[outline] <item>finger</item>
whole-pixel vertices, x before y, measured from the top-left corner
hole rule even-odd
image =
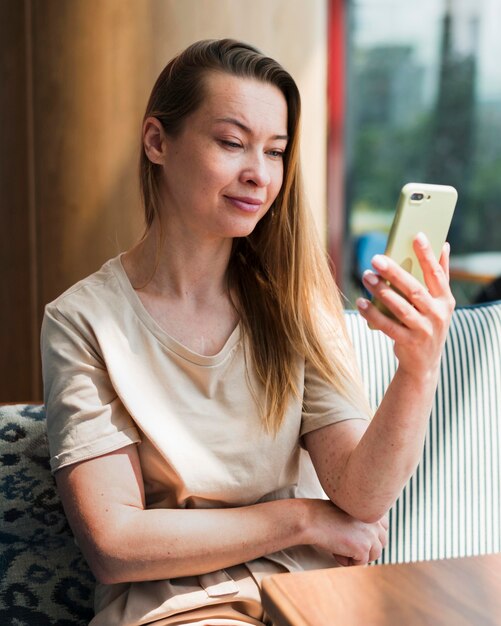
[[[401,324],[410,329],[421,329],[423,324],[423,318],[417,307],[414,307],[408,300],[398,293],[385,281],[369,270],[364,273],[363,278],[364,285],[381,303],[385,305]],[[422,292],[423,298],[430,300],[430,296],[423,287],[419,286],[419,290]],[[427,311],[423,302],[419,307]],[[432,305],[429,301],[428,306]]]
[[[348,557],[340,555],[334,554],[336,555],[333,555],[336,561],[339,565],[343,567],[347,567],[351,565],[351,559]]]
[[[426,236],[422,233],[418,233],[414,240],[413,245],[414,251],[422,269],[426,286],[433,297],[440,296],[449,289],[448,278],[442,266],[437,259]]]
[[[378,534],[378,538],[380,542],[383,549],[385,548],[387,544],[388,534],[388,530],[386,529],[381,525],[380,530]]]
[[[409,331],[406,327],[396,321],[391,319],[386,315],[379,311],[374,305],[364,298],[357,298],[356,305],[359,312],[366,320],[372,329],[379,330],[396,342],[405,340]]]
[[[368,561],[369,563],[375,561],[381,556],[383,548],[382,544],[380,542],[376,542],[372,547],[369,554]]]
[[[357,559],[353,558],[349,560],[351,560],[351,565],[354,566],[367,565],[369,562],[369,557],[367,556],[366,558],[361,559]]]
[[[417,309],[423,313],[427,312],[432,305],[432,297],[425,286],[420,283],[415,277],[398,265],[395,261],[388,257],[381,255],[376,255],[372,260],[373,265],[381,277],[386,281]]]

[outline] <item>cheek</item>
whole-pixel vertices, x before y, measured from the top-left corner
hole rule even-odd
[[[209,194],[220,185],[221,177],[221,169],[215,162],[199,161],[201,160],[192,161],[187,167],[184,182],[190,194],[205,195]]]
[[[283,164],[281,164],[280,167],[277,167],[277,171],[274,174],[272,181],[272,192],[274,200],[282,188],[284,177],[284,171]]]
[[[208,153],[209,158],[205,158],[199,170],[198,179],[203,182],[205,187],[210,188],[214,188],[231,183],[238,175],[239,171],[239,164],[236,158],[230,158],[226,155],[222,155],[219,153]]]

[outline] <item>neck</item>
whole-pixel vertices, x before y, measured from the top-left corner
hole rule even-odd
[[[191,233],[177,232],[163,224],[161,228],[159,222],[155,221],[143,240],[124,255],[124,263],[134,288],[140,291],[146,290],[159,295],[179,299],[206,300],[212,296],[219,297],[223,294],[227,294],[227,271],[232,245],[232,239],[212,239],[201,241]]]

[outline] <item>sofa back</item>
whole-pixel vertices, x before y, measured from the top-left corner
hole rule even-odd
[[[455,311],[442,360],[440,378],[429,423],[425,446],[420,464],[390,513],[389,543],[379,562],[391,563],[475,555],[501,551],[501,301],[483,305],[459,308]],[[347,314],[346,318],[370,401],[374,409],[379,404],[396,368],[396,364],[391,341],[379,331],[370,331],[361,317],[354,312]]]

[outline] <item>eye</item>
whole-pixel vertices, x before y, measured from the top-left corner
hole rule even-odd
[[[282,159],[284,155],[284,151],[282,150],[270,150],[266,153],[273,158],[278,159]]]
[[[221,140],[220,141],[221,145],[231,149],[237,149],[242,147],[241,144],[235,141],[223,139]]]

